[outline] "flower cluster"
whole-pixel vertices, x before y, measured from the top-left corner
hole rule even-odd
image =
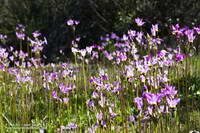
[[[47,41],[45,37],[42,39],[40,39],[41,35],[42,34],[38,31],[33,32],[32,34],[34,38],[32,39],[28,37],[28,40],[30,44],[31,50],[31,52],[36,53],[38,53],[42,51],[44,46],[47,45]]]
[[[149,119],[152,118],[158,118],[164,114],[170,113],[170,109],[171,110],[175,109],[177,104],[180,102],[180,98],[176,98],[177,92],[177,90],[175,90],[175,87],[169,85],[165,85],[165,87],[161,89],[161,91],[157,93],[153,93],[149,92],[151,90],[147,90],[143,92],[141,97],[138,97],[134,98],[134,103],[135,103],[137,108],[139,112],[140,113],[136,116],[139,118],[143,120]]]
[[[172,34],[176,36],[176,37],[180,39],[182,37],[186,37],[188,42],[193,43],[193,42],[196,38],[196,37],[200,32],[199,33],[200,29],[199,27],[194,27],[191,29],[187,27],[181,28],[179,24],[175,24],[177,25],[172,25],[171,30],[172,28]]]
[[[71,20],[67,20],[67,25],[69,26],[78,25],[80,22],[79,21],[70,19]]]
[[[121,86],[121,85],[120,81],[115,81],[112,83],[109,82],[109,77],[104,70],[100,70],[99,75],[98,77],[91,77],[90,82],[93,86],[94,88],[92,91],[91,98],[86,101],[88,102],[86,102],[90,109],[90,111],[96,114],[96,121],[95,125],[91,128],[89,129],[90,133],[92,130],[97,130],[95,129],[99,126],[102,127],[106,127],[108,122],[114,120],[118,114],[117,113],[117,107],[116,103],[112,102],[115,100],[113,99],[118,99],[120,101],[118,98],[118,97],[120,93],[123,89]]]
[[[18,39],[23,40],[24,40],[26,36],[25,33],[25,26],[21,24],[18,24],[16,27],[16,35]]]

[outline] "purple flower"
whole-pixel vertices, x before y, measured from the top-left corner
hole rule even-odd
[[[19,55],[20,58],[24,58],[28,56],[28,54],[23,52],[24,51],[20,50]]]
[[[92,127],[88,129],[89,133],[95,133],[97,128],[97,125],[96,125],[92,126]]]
[[[54,99],[58,99],[57,92],[55,91],[52,92],[52,96]]]
[[[16,27],[16,35],[18,39],[24,40],[25,38],[25,33],[24,35],[25,30],[25,26],[21,24],[18,24]]]
[[[175,56],[176,61],[179,62],[184,60],[186,56],[185,55],[180,53],[176,53]]]
[[[90,107],[94,107],[95,105],[94,101],[88,100],[87,99],[86,104]]]
[[[153,24],[151,30],[152,36],[156,36],[156,32],[158,32],[158,24],[155,24],[154,26]]]
[[[16,35],[18,39],[24,40],[25,38],[25,34],[20,32],[16,32]]]
[[[153,44],[161,44],[161,43],[163,40],[159,38],[154,38],[151,40]]]
[[[79,21],[70,19],[70,20],[67,21],[67,25],[69,26],[78,25],[80,22]]]
[[[25,29],[25,26],[21,24],[19,24],[16,26],[16,30],[19,31],[23,31],[24,33]]]
[[[167,102],[170,108],[175,108],[178,103],[180,102],[180,98],[173,99],[169,98],[167,98]]]
[[[63,98],[62,101],[63,99],[63,103],[67,104],[69,102],[69,98]]]
[[[101,96],[101,98],[98,102],[101,107],[105,107],[106,103],[106,97],[105,96]]]
[[[92,97],[95,98],[99,97],[98,93],[94,91],[92,94]]]
[[[56,80],[57,78],[58,80],[58,73],[57,72],[54,72],[50,73],[50,74],[48,78],[52,81]]]
[[[175,24],[177,25],[172,25],[172,27],[171,27],[173,31],[174,32],[178,31],[180,27],[179,24]]]
[[[157,51],[157,56],[160,57],[164,57],[166,55],[167,51],[166,50],[162,50],[158,52]]]
[[[174,25],[176,26],[172,25],[172,33],[174,36],[175,34],[177,38],[179,38],[184,35],[184,32],[185,28],[180,29],[180,28],[179,24]]]
[[[96,118],[99,120],[103,120],[103,113],[101,112],[96,114]]]
[[[38,37],[42,34],[38,31],[36,31],[32,33],[33,37],[37,38]]]
[[[8,57],[9,54],[5,48],[0,48],[0,58],[3,59],[9,58]]]
[[[162,74],[164,75],[159,77],[160,78],[159,81],[164,83],[168,81],[169,81],[169,80],[166,74]]]
[[[132,70],[134,70],[133,66],[129,65],[127,66],[125,66],[126,73],[125,71],[125,73],[127,77],[133,77],[134,75],[134,71]]]
[[[63,93],[67,93],[71,91],[71,90],[75,88],[76,87],[71,85],[69,86],[65,86],[62,82],[59,86],[61,92]]]
[[[86,49],[87,53],[91,54],[93,48],[90,46],[91,47],[86,47]]]
[[[0,41],[2,38],[2,40],[7,38],[7,35],[0,34]]]
[[[113,82],[113,84],[114,88],[113,86],[113,92],[117,92],[122,90],[124,88],[121,87],[121,83],[117,81]]]
[[[136,39],[138,43],[141,43],[143,38],[144,33],[142,32],[137,32],[137,36]]]
[[[160,92],[163,94],[167,96],[172,96],[172,97],[176,95],[177,94],[177,90],[175,90],[175,87],[168,85],[164,86],[166,87]]]
[[[112,120],[114,118],[118,115],[115,113],[111,113],[110,116]]]
[[[145,22],[143,22],[143,20],[139,18],[137,18],[136,17],[135,22],[138,26],[142,26]]]
[[[148,106],[147,109],[147,114],[152,115],[153,113],[153,108],[154,110],[153,106]]]
[[[148,65],[138,65],[137,68],[139,72],[143,73],[147,73],[150,69]]]
[[[113,58],[112,54],[108,53],[107,51],[103,51],[104,57],[105,55],[107,59],[108,57],[108,60],[112,60]]]
[[[74,24],[73,19],[72,21],[71,19],[67,21],[67,24],[70,26]]]
[[[109,41],[110,39],[108,33],[106,37],[102,36],[99,38],[103,41]]]
[[[122,52],[117,52],[116,61],[117,59],[117,64],[118,64],[123,61],[126,61],[128,57],[127,57],[126,53]]]
[[[107,122],[106,121],[102,121],[101,124],[102,126],[106,127]]]
[[[103,84],[103,83],[102,79],[94,77],[91,77],[90,81],[89,79],[90,83],[91,83],[98,86],[102,86]]]
[[[184,32],[188,39],[188,41],[192,43],[196,37],[194,34],[194,30],[189,29]]]
[[[143,93],[143,95],[146,99],[149,104],[152,105],[156,105],[159,101],[160,103],[161,97],[162,96],[158,94],[148,93]]]
[[[80,52],[82,57],[85,57],[86,55],[86,51],[87,53],[86,49],[82,49],[78,51]]]
[[[66,127],[62,126],[60,127],[63,129],[67,130],[76,129],[78,126],[74,123],[69,123]]]
[[[144,56],[144,60],[147,61],[151,61],[153,57],[151,56]]]
[[[99,57],[98,53],[94,51],[92,51],[92,58],[94,58],[98,59]]]
[[[200,27],[195,27],[193,29],[198,33],[196,34],[200,34]]]
[[[134,30],[129,30],[128,33],[129,38],[132,39],[136,36],[136,31]]]
[[[110,37],[111,39],[115,39],[118,40],[120,38],[114,33],[112,33]]]
[[[158,111],[158,113],[164,113],[165,106],[164,105],[160,105],[162,106],[159,106]]]
[[[137,97],[134,99],[134,103],[136,103],[138,109],[141,110],[142,110],[143,105],[143,101],[142,97]]]
[[[103,80],[108,80],[109,79],[108,76],[109,75],[103,74],[101,76],[102,81]]]
[[[122,39],[123,41],[127,41],[128,40],[128,36],[124,34]]]
[[[135,116],[132,115],[128,117],[128,121],[133,122],[135,122],[136,121]]]

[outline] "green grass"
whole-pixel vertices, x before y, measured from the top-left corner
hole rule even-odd
[[[41,70],[46,69],[50,71],[57,71],[50,68],[51,67],[32,70],[34,77],[34,81],[32,85],[28,84],[19,84],[15,83],[13,77],[6,73],[1,72],[0,81],[0,121],[0,132],[15,133],[27,132],[25,131],[15,131],[5,130],[6,127],[11,127],[17,125],[31,124],[46,127],[49,132],[55,132],[62,125],[66,125],[71,122],[75,122],[79,127],[71,132],[86,132],[88,127],[91,127],[95,120],[95,114],[89,110],[85,103],[92,93],[92,87],[88,81],[91,76],[97,75],[98,68],[100,67],[106,70],[107,68],[108,75],[111,77],[109,81],[114,81],[120,70],[120,67],[108,65],[91,64],[83,66],[82,64],[78,64],[81,72],[77,74],[77,80],[71,80],[68,78],[59,80],[52,83],[48,90],[43,88],[42,85]],[[97,133],[133,132],[137,133],[141,132],[170,133],[186,133],[192,130],[200,130],[200,79],[200,55],[195,57],[192,57],[187,60],[189,62],[184,62],[176,68],[171,69],[171,75],[170,73],[171,82],[180,91],[181,102],[177,109],[176,113],[169,116],[164,116],[157,121],[148,123],[141,124],[140,122],[133,124],[126,120],[128,116],[133,110],[131,110],[133,103],[133,99],[134,97],[129,89],[125,90],[119,98],[113,99],[118,107],[115,111],[121,114],[117,119],[113,121],[105,128],[98,128]],[[74,83],[77,87],[67,96],[71,99],[68,104],[64,104],[57,101],[52,98],[51,93],[56,87],[58,82]],[[124,82],[123,86],[129,88],[133,86]],[[61,69],[58,65],[55,69]],[[188,68],[186,69],[186,64]]]

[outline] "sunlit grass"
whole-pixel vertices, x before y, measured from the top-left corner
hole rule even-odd
[[[1,115],[0,119],[1,127],[8,127],[16,125],[35,124],[41,126],[47,127],[49,132],[53,132],[62,125],[65,125],[70,122],[76,122],[79,127],[74,131],[79,132],[85,132],[87,127],[87,126],[91,126],[93,114],[89,112],[85,103],[87,96],[91,95],[91,87],[88,83],[91,76],[95,76],[98,68],[101,67],[108,71],[109,76],[114,78],[120,69],[115,66],[97,65],[87,65],[86,63],[84,69],[82,65],[78,66],[80,68],[86,70],[78,73],[76,81],[70,81],[66,80],[66,82],[75,83],[77,87],[73,91],[71,96],[69,96],[70,100],[68,104],[59,103],[59,101],[52,100],[51,93],[54,85],[52,83],[52,89],[50,86],[50,91],[42,87],[42,80],[39,73],[39,68],[35,73],[35,80],[37,80],[32,87],[18,84],[11,82],[12,78],[9,74],[4,73],[1,79],[1,104],[0,109]],[[154,123],[147,123],[143,125],[135,123],[136,124],[126,123],[117,123],[119,124],[118,128],[114,129],[112,127],[104,129],[98,129],[97,132],[126,132],[126,130],[130,132],[138,131],[153,132],[187,132],[194,129],[199,130],[200,120],[196,117],[200,116],[198,99],[200,87],[199,82],[199,78],[198,74],[200,71],[197,66],[200,66],[199,56],[197,57],[192,57],[190,60],[191,63],[189,67],[191,71],[189,72],[187,77],[183,72],[187,70],[181,67],[184,66],[184,61],[180,67],[181,68],[176,68],[171,76],[173,80],[172,82],[178,88],[181,93],[179,94],[183,97],[180,105],[178,106],[176,115],[171,117],[164,117],[159,120],[158,125]],[[121,119],[126,119],[127,114],[130,110],[125,110],[133,103],[132,98],[128,98],[129,96],[124,92],[127,107],[120,107],[119,110],[123,115],[123,117],[119,118],[119,121],[124,121]],[[190,89],[190,93],[185,94],[185,89],[187,89],[186,84]],[[53,69],[60,70],[59,65]],[[189,95],[195,95],[196,92],[196,99],[193,99],[194,96]],[[185,101],[185,96],[188,96]],[[52,68],[46,68],[50,70]],[[192,61],[196,61],[195,63]]]

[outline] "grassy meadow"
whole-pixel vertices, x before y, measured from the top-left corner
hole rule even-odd
[[[107,35],[101,38],[101,44],[93,44],[83,49],[78,48],[79,37],[75,38],[72,42],[72,48],[73,58],[69,61],[45,64],[41,53],[44,46],[49,44],[45,39],[38,31],[33,32],[32,36],[27,36],[23,25],[16,26],[16,36],[19,42],[19,48],[9,47],[4,47],[9,37],[4,34],[0,34],[0,38],[3,45],[0,50],[0,133],[36,133],[43,128],[49,133],[61,133],[65,132],[76,133],[188,133],[191,131],[200,131],[200,57],[196,46],[199,36],[199,27],[187,28],[176,25],[172,25],[170,28],[172,32],[168,38],[172,38],[175,46],[169,47],[162,38],[157,35],[160,31],[158,25],[153,25],[149,32],[143,31],[141,26],[145,24],[142,20],[136,17],[135,22],[138,26],[140,30],[135,30],[131,29],[121,37],[113,33]],[[71,19],[67,24],[73,28],[80,23]],[[61,49],[60,53],[62,56],[63,52]]]

